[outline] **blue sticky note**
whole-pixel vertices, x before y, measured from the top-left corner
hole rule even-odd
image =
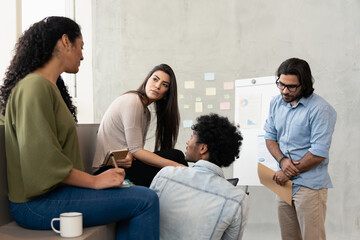
[[[212,81],[215,80],[215,74],[212,72],[208,72],[210,73],[204,73],[204,80],[208,81]]]
[[[190,128],[193,124],[193,120],[184,120],[183,123],[183,128]]]

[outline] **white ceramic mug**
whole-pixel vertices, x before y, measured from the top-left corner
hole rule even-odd
[[[51,221],[51,226],[53,230],[57,233],[60,233],[60,236],[69,238],[72,237],[78,237],[82,235],[83,231],[83,224],[82,213],[78,212],[66,212],[60,214],[60,218],[53,218]],[[53,225],[54,221],[60,221],[60,230],[57,230]]]

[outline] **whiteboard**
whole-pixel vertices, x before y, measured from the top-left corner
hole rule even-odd
[[[275,76],[270,76],[268,77],[261,77],[236,80],[235,83],[235,123],[239,124],[243,139],[239,157],[235,160],[233,170],[233,176],[240,179],[238,185],[261,185],[257,172],[257,163],[260,162],[272,169],[277,171],[278,165],[275,159],[271,156],[266,147],[264,137],[265,132],[264,132],[263,128],[268,115],[270,102],[273,97],[279,94],[279,90],[276,86],[275,81]]]

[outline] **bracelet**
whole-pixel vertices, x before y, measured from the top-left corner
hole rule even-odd
[[[281,170],[281,163],[284,158],[287,158],[284,156],[278,161],[279,165],[279,166]]]

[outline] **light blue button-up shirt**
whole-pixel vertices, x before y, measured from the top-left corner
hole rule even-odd
[[[321,163],[309,170],[291,178],[293,182],[293,195],[302,186],[313,189],[332,188],[332,183],[328,173],[329,155],[329,150],[337,116],[336,112],[332,106],[319,96],[314,93],[307,98],[301,98],[298,103],[293,106],[289,103],[284,102],[281,95],[276,96],[271,100],[269,114],[264,127],[265,133],[265,139],[277,141],[281,151],[289,159],[288,152],[289,151],[293,160],[298,161],[302,159],[307,152],[311,152],[314,155],[325,158]]]
[[[194,164],[193,168],[183,167],[165,167],[155,177],[150,187],[158,194],[160,203],[160,239],[167,240],[189,240],[193,239],[200,240],[216,240],[220,239],[229,240],[241,239],[247,221],[248,213],[247,195],[239,188],[235,187],[227,181],[224,177],[222,169],[216,165],[204,160],[200,160]]]

